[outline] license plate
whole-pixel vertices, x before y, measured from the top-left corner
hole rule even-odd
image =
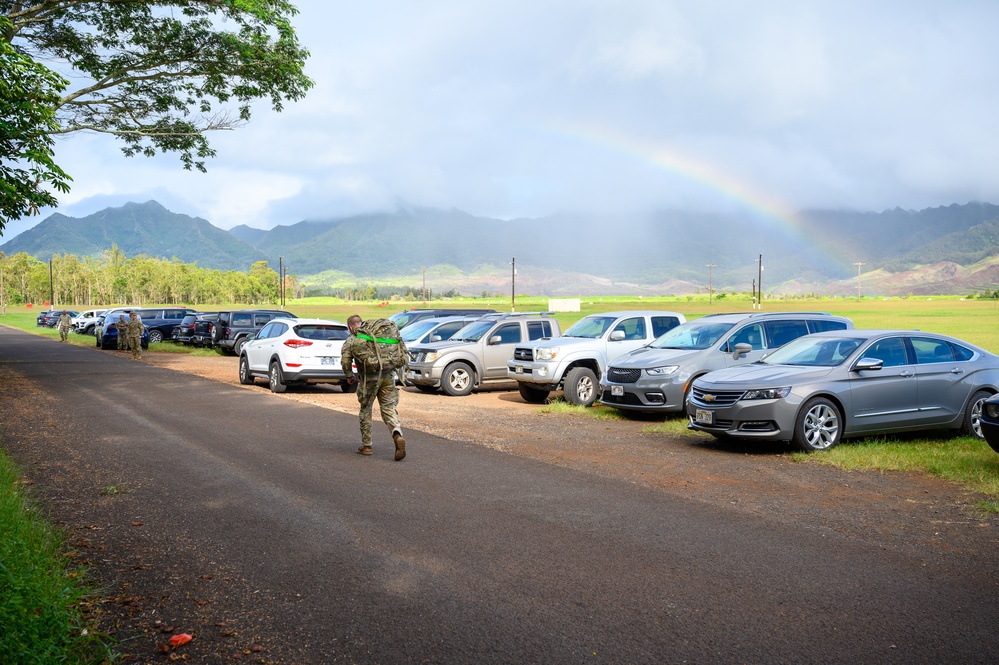
[[[624,394],[623,386],[615,385],[611,385],[611,396],[623,396]]]
[[[518,374],[523,374],[524,372],[524,367],[521,365],[516,365],[515,368],[515,373]]]
[[[322,365],[335,365],[339,364],[339,357],[321,356],[323,357],[319,357],[320,363]]]
[[[713,412],[706,410],[697,409],[695,413],[695,421],[700,424],[710,425],[713,424]]]

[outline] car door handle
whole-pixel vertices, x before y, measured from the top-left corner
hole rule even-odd
[[[906,378],[914,376],[914,371],[910,370],[904,370],[900,372],[900,376],[902,377],[906,377]]]
[[[961,368],[955,367],[950,370],[950,373],[957,375],[963,374],[964,370]]]

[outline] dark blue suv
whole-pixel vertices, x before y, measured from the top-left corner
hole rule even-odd
[[[95,328],[96,346],[102,349],[117,349],[118,333],[115,323],[119,321],[119,316],[124,316],[126,323],[129,319],[129,314],[134,310],[137,314],[142,310],[137,307],[128,307],[124,308],[112,308],[107,310],[98,321]],[[149,333],[144,329],[141,339],[141,348],[148,349],[149,344]]]

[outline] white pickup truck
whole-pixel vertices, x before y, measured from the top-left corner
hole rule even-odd
[[[608,362],[623,354],[648,344],[661,335],[686,321],[684,315],[674,312],[652,310],[608,312],[586,316],[568,329],[561,337],[517,345],[507,365],[507,377],[517,381],[522,398],[531,403],[543,403],[552,391],[562,389],[566,400],[572,404],[591,406],[597,398],[599,380],[606,370]]]

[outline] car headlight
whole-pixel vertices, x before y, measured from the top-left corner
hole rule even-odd
[[[664,376],[672,374],[678,370],[679,366],[675,365],[667,366],[653,368],[649,368],[645,370],[648,375],[653,376]]]
[[[749,390],[745,392],[741,399],[746,400],[773,399],[785,398],[791,392],[791,386],[786,387]]]
[[[989,403],[985,405],[987,415],[993,419],[999,419],[999,404],[993,404]]]
[[[535,350],[535,360],[552,360],[556,358],[560,350],[560,347],[542,347]]]
[[[434,362],[440,357],[440,352],[436,351],[431,351],[426,354],[424,358],[425,362]]]

